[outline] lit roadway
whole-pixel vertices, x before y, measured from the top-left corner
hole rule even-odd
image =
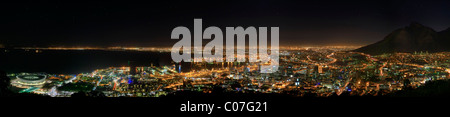
[[[335,53],[334,52],[330,54],[325,57],[332,60],[331,61],[326,63],[322,63],[316,62],[315,61],[310,59],[310,55],[307,56],[307,59],[313,63],[311,64],[320,65],[326,65],[334,63],[338,60],[337,59],[330,57],[333,56]]]
[[[315,61],[310,59],[310,55],[307,56],[307,59],[309,60],[302,60],[300,59],[301,62],[309,64],[318,65],[316,66],[322,65],[326,65],[334,63],[338,60],[332,57],[330,57],[334,55],[334,52],[330,54],[325,57],[332,60],[331,61],[326,63],[322,63],[316,62]],[[301,64],[300,62],[288,61],[291,63],[297,64]]]
[[[220,73],[227,72],[230,70],[228,69],[216,69],[212,70],[207,70],[195,71],[195,70],[190,72],[184,73],[179,73],[180,76],[184,76],[188,78],[198,78],[203,76],[210,75],[214,72]],[[192,83],[193,85],[198,84],[212,84],[215,82],[211,81],[196,81]],[[175,84],[171,84],[163,88],[173,88],[180,85],[183,85],[183,83],[173,83]],[[239,67],[236,69],[242,69],[243,66]]]

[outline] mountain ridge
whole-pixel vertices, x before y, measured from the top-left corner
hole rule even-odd
[[[403,52],[410,52],[408,53],[420,51],[437,52],[450,51],[450,47],[446,46],[450,43],[450,27],[445,30],[438,32],[433,29],[416,22],[412,22],[411,24],[405,27],[395,30],[389,34],[382,40],[372,44],[356,49],[354,51],[366,53],[370,54],[375,55],[386,53]]]

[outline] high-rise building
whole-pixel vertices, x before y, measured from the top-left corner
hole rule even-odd
[[[130,68],[130,70],[129,74],[132,75],[136,75],[137,70],[136,72],[136,66],[134,62],[135,61],[128,61],[128,64]]]
[[[292,65],[288,65],[286,71],[288,76],[290,76],[294,75],[294,70]]]
[[[323,70],[321,69],[323,69],[321,65],[319,65],[318,68],[318,72],[319,74],[323,73]]]

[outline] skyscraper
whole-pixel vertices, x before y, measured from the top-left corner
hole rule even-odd
[[[136,66],[134,62],[135,61],[128,61],[128,64],[130,68],[130,70],[129,74],[132,75],[136,75]]]

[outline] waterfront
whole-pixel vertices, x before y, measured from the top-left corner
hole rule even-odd
[[[202,93],[217,93],[218,89],[222,92],[261,93],[278,93],[296,96],[304,96],[327,97],[335,95],[375,96],[380,95],[386,95],[409,88],[417,88],[429,81],[449,79],[450,56],[449,52],[433,53],[424,52],[384,54],[374,56],[358,52],[352,52],[347,48],[314,47],[316,48],[286,48],[280,51],[280,64],[277,72],[268,74],[260,72],[260,66],[267,63],[231,62],[210,62],[179,63],[169,62],[169,53],[149,51],[116,51],[94,50],[17,50],[5,52],[13,57],[30,58],[26,56],[38,58],[42,56],[61,59],[72,58],[67,61],[51,59],[41,62],[42,66],[37,68],[40,71],[31,71],[31,75],[38,72],[47,76],[46,84],[34,85],[24,84],[18,81],[24,81],[14,77],[28,75],[28,71],[15,72],[7,71],[13,85],[17,88],[16,92],[26,92],[61,97],[69,97],[76,92],[99,92],[106,97],[157,97],[184,91],[192,91]],[[80,71],[75,70],[68,73],[60,72],[55,72],[48,68],[60,69],[67,67],[74,69],[83,68],[79,66],[89,67]],[[95,56],[100,57],[95,59],[88,56]],[[66,54],[70,54],[71,56],[62,57]],[[139,59],[133,58],[137,56]]]
[[[0,69],[6,72],[42,72],[58,74],[75,74],[82,73],[91,72],[96,69],[111,67],[118,67],[127,66],[129,61],[134,61],[136,64],[144,66],[150,66],[152,63],[156,65],[163,64],[170,64],[170,54],[162,52],[132,51],[128,51],[124,50],[118,51],[92,50],[45,50],[25,49],[1,49],[0,56],[2,58],[2,62],[0,62]]]

